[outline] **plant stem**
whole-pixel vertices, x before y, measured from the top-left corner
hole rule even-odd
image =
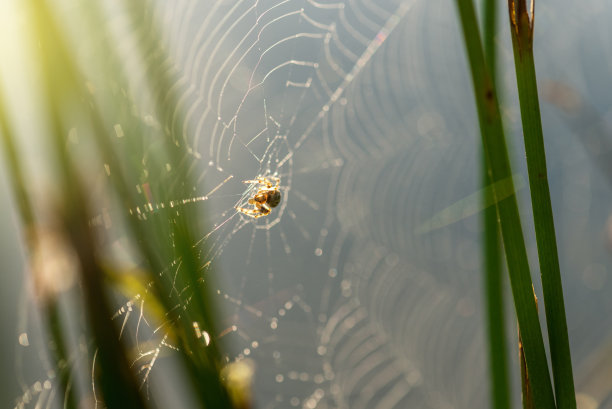
[[[99,356],[99,380],[106,405],[110,408],[126,407],[143,409],[148,407],[142,396],[117,329],[111,319],[111,306],[102,280],[103,274],[94,237],[89,224],[90,219],[88,205],[82,184],[78,177],[79,173],[67,148],[64,137],[72,124],[62,113],[62,108],[78,100],[79,90],[71,78],[65,75],[64,68],[71,59],[63,38],[47,2],[31,0],[28,5],[34,29],[33,37],[38,43],[38,56],[42,73],[42,101],[49,124],[49,133],[53,140],[53,158],[58,168],[58,179],[63,201],[60,218],[79,263],[79,269],[83,293],[83,300],[88,322],[92,330]]]
[[[497,63],[495,42],[495,38],[497,23],[496,13],[497,13],[497,0],[483,0],[483,8],[482,12],[483,16],[483,46],[486,64],[489,72],[494,83],[496,78],[497,70]]]
[[[29,250],[37,249],[39,239],[35,221],[34,211],[28,193],[25,188],[24,178],[20,161],[11,127],[8,123],[8,117],[4,101],[3,90],[0,86],[0,134],[3,144],[7,166],[10,173],[9,179],[17,201],[17,205],[24,228]],[[51,352],[58,371],[59,384],[65,398],[64,407],[68,409],[78,408],[74,388],[70,387],[71,370],[70,365],[70,359],[67,353],[61,322],[58,303],[56,297],[48,297],[40,307],[45,318],[44,323],[49,327],[52,345]]]
[[[531,278],[516,196],[512,195],[507,198],[496,202],[516,312],[521,332],[526,360],[533,387],[534,402],[538,408],[555,408],[555,405],[542,336],[533,294]],[[480,127],[486,158],[488,172],[493,182],[511,177],[511,171],[500,112],[494,85],[486,65],[473,2],[469,0],[456,0],[471,72]]]
[[[483,235],[484,265],[483,271],[484,275],[488,345],[489,349],[489,364],[491,376],[491,387],[492,407],[498,409],[508,409],[512,406],[510,400],[506,344],[503,280],[501,253],[501,247],[496,207],[486,206],[487,200],[487,190],[483,189],[483,196],[484,207],[483,216],[484,231]],[[483,0],[483,28],[484,52],[487,66],[491,75],[493,83],[495,83],[496,67],[496,49],[495,45],[496,19],[496,0]],[[493,182],[487,170],[486,157],[483,149],[482,154],[482,179],[483,187],[490,186]]]
[[[170,321],[174,334],[178,336],[179,352],[201,406],[218,408],[231,407],[229,397],[220,377],[220,372],[224,364],[216,335],[215,312],[210,287],[212,273],[209,268],[204,281],[198,253],[203,247],[194,245],[203,234],[197,230],[200,225],[192,222],[202,216],[193,213],[187,214],[187,208],[166,217],[151,218],[144,223],[132,216],[127,216],[125,220],[151,274],[157,298],[174,317]],[[165,71],[165,51],[160,49],[161,42],[155,21],[151,16],[143,19],[143,12],[147,6],[147,2],[138,0],[126,10],[133,26],[147,33],[138,49],[141,58],[148,61],[145,78],[150,90],[155,90],[153,103],[158,119],[172,118],[172,112],[176,106],[175,95],[172,91],[172,75]],[[161,161],[171,163],[175,178],[183,183],[169,187],[161,183],[154,190],[160,201],[166,201],[189,194],[180,190],[189,183],[190,175],[181,163],[184,158],[182,148],[176,143],[178,132],[174,127],[169,127],[170,135],[160,135],[165,147],[161,156],[150,155],[149,161]],[[104,126],[99,114],[99,109],[93,109],[92,114],[96,141],[107,162],[115,170],[111,176],[115,188],[122,199],[128,201],[127,208],[135,208],[135,201],[131,194],[119,159],[104,133]],[[155,272],[163,271],[168,260],[180,260],[180,273],[173,282],[167,282]],[[121,61],[114,48],[103,40],[111,67],[110,71],[115,73],[119,82],[127,83],[116,61]],[[158,49],[159,67],[145,58],[147,52],[152,49]],[[182,300],[172,289],[176,286],[191,289],[192,293]],[[133,133],[149,131],[138,127],[143,124],[135,123],[128,117],[125,121]],[[211,335],[207,343],[196,335],[194,328],[196,324],[205,332]],[[97,13],[91,13],[96,26],[106,24],[97,18]],[[163,239],[169,236],[173,237],[172,248],[168,247]],[[189,308],[177,310],[173,307],[184,302]],[[92,98],[92,107],[98,104]],[[171,294],[172,299],[165,294]]]
[[[548,332],[555,392],[558,408],[576,409],[576,404],[570,350],[565,311],[552,208],[548,182],[543,134],[540,113],[533,53],[534,5],[532,0],[531,7],[531,18],[527,10],[525,0],[509,0],[508,4],[518,90],[526,154],[533,212]]]
[[[530,381],[526,365],[525,356],[520,333],[520,329],[518,332],[518,338],[519,360],[521,380],[522,401],[523,409],[535,409],[535,408],[532,396]]]

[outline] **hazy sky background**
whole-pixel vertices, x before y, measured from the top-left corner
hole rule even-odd
[[[320,407],[354,407],[366,395],[382,407],[488,407],[487,377],[480,274],[480,224],[476,214],[428,233],[418,235],[414,230],[438,212],[479,190],[479,139],[468,73],[453,1],[409,1],[410,8],[399,13],[395,2],[380,2],[380,16],[358,1],[347,1],[347,10],[370,10],[370,24],[352,15],[355,32],[339,29],[340,41],[327,57],[322,44],[328,29],[311,30],[304,20],[273,23],[250,54],[241,43],[255,23],[255,17],[226,30],[241,14],[222,1],[212,14],[204,4],[185,0],[172,5],[155,3],[166,28],[169,54],[183,80],[178,87],[191,114],[185,122],[186,144],[200,154],[192,163],[211,170],[193,193],[201,195],[220,185],[203,207],[210,222],[223,225],[209,240],[220,276],[219,301],[225,312],[222,324],[241,328],[226,338],[234,357],[248,348],[258,366],[256,389],[258,408],[299,406],[323,390]],[[535,54],[549,172],[577,389],[580,393],[593,372],[588,364],[612,344],[612,264],[610,224],[612,173],[604,166],[612,160],[612,94],[609,89],[612,67],[612,9],[605,0],[581,2],[536,3]],[[35,347],[18,347],[17,316],[21,306],[23,264],[14,213],[3,168],[0,179],[2,290],[0,351],[2,374],[0,406],[10,405],[20,394],[14,371],[15,351],[36,363]],[[499,47],[504,118],[515,164],[514,171],[527,180],[505,10],[500,10]],[[268,217],[253,221],[231,211],[237,198],[248,199],[251,193],[242,182],[268,171],[281,175],[283,204]],[[338,12],[294,0],[283,7],[297,16],[303,6],[310,17],[342,26]],[[265,47],[306,31],[321,34],[318,38],[300,37],[297,48]],[[535,277],[537,257],[531,222],[524,225]],[[0,4],[0,35],[28,22],[17,20],[8,25]],[[526,221],[531,213],[527,187],[517,193]],[[269,71],[290,57],[307,63],[290,70]],[[236,50],[247,56],[232,70],[221,63]],[[349,82],[356,58],[367,55],[366,64]],[[235,134],[217,131],[235,115]],[[329,102],[326,88],[342,90],[342,98]],[[274,129],[271,140],[256,134],[264,125]],[[268,78],[264,87],[246,91],[253,80]],[[153,371],[154,381],[167,386],[163,371]],[[16,51],[14,42],[3,40],[2,52]],[[10,94],[18,107],[29,101],[22,95]],[[263,312],[264,321],[254,318],[244,306]],[[274,14],[273,1],[264,1],[259,8]],[[29,383],[44,378],[43,373],[26,375]],[[206,102],[219,109],[219,118],[209,112]],[[117,45],[128,52],[132,44],[127,39]],[[110,26],[121,27],[121,19],[115,18]],[[37,126],[25,119],[22,129]],[[359,357],[358,346],[371,351]],[[247,13],[248,1],[237,8]],[[319,76],[311,74],[316,62]],[[401,18],[395,27],[392,14]],[[28,329],[31,344],[36,335]],[[377,51],[369,57],[368,46]]]

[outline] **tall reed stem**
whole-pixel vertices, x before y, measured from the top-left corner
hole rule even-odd
[[[511,35],[513,47],[518,91],[529,178],[534,221],[549,341],[555,393],[558,407],[564,409],[576,409],[574,384],[559,262],[552,208],[549,189],[543,134],[540,112],[533,52],[534,10],[534,2],[531,3],[531,17],[527,9],[526,0],[508,0]]]

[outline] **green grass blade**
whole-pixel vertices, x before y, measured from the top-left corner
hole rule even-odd
[[[527,365],[534,390],[534,401],[538,408],[555,408],[555,404],[538,315],[533,294],[532,283],[516,197],[514,195],[497,202],[497,207],[516,312],[521,332]],[[485,152],[488,172],[493,182],[511,177],[510,164],[501,121],[501,116],[493,82],[487,70],[473,2],[469,0],[456,0],[472,78],[480,128]]]
[[[528,376],[526,362],[521,338],[520,331],[518,331],[519,353],[519,360],[521,381],[522,405],[523,409],[536,409],[533,399],[531,388],[530,380]]]
[[[128,407],[133,408],[147,408],[146,404],[128,360],[126,351],[119,337],[119,332],[111,318],[110,301],[102,280],[103,274],[94,236],[89,224],[90,219],[88,203],[73,156],[70,155],[65,142],[65,136],[75,120],[74,115],[67,116],[63,109],[79,100],[80,93],[73,77],[66,75],[65,67],[71,58],[49,4],[43,1],[31,0],[27,5],[33,28],[32,37],[37,41],[38,49],[36,55],[41,66],[41,91],[44,114],[48,119],[49,127],[48,132],[53,141],[49,155],[57,169],[58,187],[61,193],[61,206],[56,215],[73,249],[78,262],[86,316],[97,347],[98,377],[106,406],[110,408]]]
[[[38,237],[33,207],[26,189],[19,155],[15,143],[15,139],[8,121],[8,116],[4,99],[3,90],[0,86],[0,139],[2,139],[3,148],[10,177],[9,178],[17,203],[17,207],[24,227],[27,243],[30,250],[36,249],[38,242]],[[54,296],[43,300],[41,307],[44,324],[48,327],[52,343],[50,351],[58,371],[59,385],[65,397],[64,408],[69,409],[78,408],[74,390],[70,385],[71,373],[70,359],[67,352],[64,334],[62,327],[57,300]]]
[[[486,306],[486,320],[489,354],[489,365],[491,376],[491,391],[492,407],[498,409],[507,409],[511,408],[506,342],[506,323],[504,309],[503,270],[502,265],[501,246],[496,208],[488,205],[482,214],[484,228],[483,237],[484,264],[483,268]],[[497,64],[495,40],[497,21],[497,0],[484,0],[482,14],[484,51],[486,63],[493,82],[496,83]],[[491,186],[493,182],[487,170],[486,157],[483,149],[482,154],[482,180],[483,186]],[[483,205],[487,205],[489,195],[483,192]],[[519,183],[516,183],[516,189],[520,189]],[[514,180],[518,180],[515,175]]]
[[[506,340],[504,305],[503,276],[502,261],[500,252],[501,248],[498,229],[497,215],[495,207],[488,207],[483,213],[484,229],[483,236],[484,258],[484,280],[485,290],[487,330],[489,354],[489,365],[491,377],[491,385],[492,407],[498,409],[509,409],[511,405],[509,387]],[[486,171],[486,163],[483,163],[483,178],[487,183],[490,179]]]
[[[509,0],[510,27],[513,47],[518,90],[526,153],[534,221],[545,307],[555,393],[558,407],[564,409],[576,409],[576,402],[568,334],[553,215],[549,189],[542,127],[540,115],[533,51],[533,30],[534,26],[533,3],[530,17],[524,0],[516,2]]]
[[[228,394],[219,376],[221,370],[224,364],[216,336],[215,310],[212,301],[211,283],[215,280],[209,268],[204,277],[202,265],[197,254],[196,237],[203,237],[202,232],[198,232],[193,223],[197,216],[186,209],[174,215],[171,230],[173,235],[177,258],[181,260],[184,284],[193,290],[193,297],[189,306],[189,326],[196,322],[201,329],[213,334],[208,345],[203,347],[201,339],[197,339],[192,326],[187,337],[195,366],[192,373],[199,384],[198,390],[204,392],[199,395],[206,407],[231,407]],[[181,143],[182,137],[182,112],[178,112],[173,119],[174,109],[177,105],[177,96],[173,86],[175,79],[166,64],[166,55],[161,47],[160,34],[155,21],[150,16],[144,19],[140,11],[147,8],[147,0],[139,0],[127,9],[132,25],[147,34],[142,39],[140,50],[142,59],[153,50],[158,50],[156,59],[147,61],[148,67],[145,73],[145,82],[151,90],[155,90],[153,104],[157,117],[168,125],[162,142],[167,159],[172,165],[174,179],[184,181],[190,180],[189,170],[183,165],[185,151]],[[187,197],[190,193],[186,191],[180,192],[181,186],[189,186],[189,183],[161,185],[158,191],[162,201],[168,201],[175,197]]]
[[[479,213],[487,209],[493,209],[496,232],[498,227],[495,205],[499,201],[506,199],[525,187],[526,183],[522,175],[516,174],[509,178],[497,181],[493,184],[488,184],[482,189],[459,200],[435,214],[434,216],[418,225],[414,232],[416,234],[423,234],[438,229],[442,228]]]
[[[486,64],[489,72],[494,83],[495,83],[497,71],[497,64],[495,40],[497,21],[496,15],[497,13],[497,0],[483,0],[482,18],[483,22],[483,46]]]
[[[163,271],[168,260],[177,260],[181,267],[175,282],[165,282],[163,277],[153,273],[150,278],[157,284],[153,287],[162,294],[157,298],[164,303],[166,310],[173,311],[173,305],[187,304],[188,308],[180,310],[179,316],[172,323],[180,344],[179,352],[202,407],[231,407],[226,387],[221,382],[220,374],[224,361],[215,335],[218,331],[215,321],[216,312],[214,308],[210,287],[213,280],[211,268],[202,266],[199,254],[203,247],[194,245],[203,234],[194,222],[202,216],[191,212],[186,207],[158,217],[153,217],[144,222],[128,215],[126,222],[151,272]],[[162,48],[156,21],[149,15],[143,19],[143,10],[147,9],[147,1],[137,1],[127,8],[132,27],[145,34],[141,39],[135,55],[146,63],[145,81],[154,98],[153,103],[157,118],[163,121],[173,117],[176,104],[172,75],[168,73],[166,53]],[[188,169],[184,165],[185,147],[180,144],[180,118],[174,118],[175,127],[164,127],[165,133],[159,135],[159,149],[148,151],[149,168],[162,168],[167,163],[171,164],[173,179],[184,183],[171,183],[166,179],[148,180],[157,200],[167,203],[179,197],[189,197],[191,193],[185,186],[193,186]],[[130,202],[126,207],[132,209],[135,203],[126,184],[126,174],[138,174],[138,169],[122,171],[124,167],[105,136],[102,121],[94,109],[95,136],[97,143],[107,162],[114,171],[111,177],[120,197]],[[124,77],[124,73],[117,63],[121,61],[114,47],[106,41],[100,41],[109,57],[112,72],[118,73],[116,80],[124,84],[125,90],[130,88]],[[165,298],[163,294],[177,295],[171,289],[175,287],[191,289],[190,301]],[[131,134],[151,131],[128,117],[121,120]],[[212,335],[207,345],[197,335],[194,326],[197,322],[198,328]],[[174,238],[169,248],[163,239],[170,236]],[[145,59],[145,55],[151,58],[150,50],[155,50],[153,59]],[[96,21],[94,26],[104,25],[105,21]],[[96,20],[96,13],[92,13],[92,18]]]

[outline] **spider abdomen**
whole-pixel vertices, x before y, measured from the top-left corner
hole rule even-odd
[[[266,200],[267,205],[271,208],[278,206],[281,200],[281,195],[280,191],[276,190],[275,191],[268,193],[267,202]]]

